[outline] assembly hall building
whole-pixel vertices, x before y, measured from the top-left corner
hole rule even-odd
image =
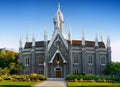
[[[49,78],[64,78],[69,74],[79,74],[77,73],[85,74],[89,74],[102,75],[104,70],[105,69],[107,64],[111,62],[111,51],[110,40],[109,35],[105,44],[102,39],[103,38],[101,35],[101,40],[98,40],[98,36],[96,35],[95,34],[95,38],[93,41],[87,40],[85,39],[84,32],[82,32],[81,37],[79,40],[74,40],[72,37],[71,27],[69,30],[69,31],[68,35],[65,34],[64,29],[64,16],[60,8],[60,4],[59,3],[57,11],[53,19],[54,27],[52,37],[49,41],[48,39],[47,30],[45,30],[44,35],[44,40],[42,41],[36,41],[34,35],[33,36],[31,41],[32,42],[28,41],[28,37],[26,34],[26,41],[24,46],[23,47],[23,42],[21,38],[20,37],[19,45],[20,43],[19,50],[19,61],[24,67],[24,69],[19,73],[24,74],[29,74],[33,73],[42,74]]]

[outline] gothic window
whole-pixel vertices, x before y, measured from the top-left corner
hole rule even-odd
[[[101,65],[105,65],[106,63],[105,59],[106,61],[106,57],[104,56],[99,57],[101,58]]]
[[[30,58],[31,57],[27,56],[25,58],[25,65],[28,66],[29,66],[30,62]]]
[[[43,64],[43,57],[42,56],[38,56],[38,64],[41,65]]]
[[[93,57],[94,56],[90,55],[88,57],[88,64],[91,65],[93,64]]]
[[[88,68],[88,74],[93,74],[93,68]]]
[[[78,68],[75,68],[73,72],[74,74],[78,74],[79,72]]]
[[[74,58],[74,63],[76,63],[77,65],[78,61],[78,55],[75,55]]]

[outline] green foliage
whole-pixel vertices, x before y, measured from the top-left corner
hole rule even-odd
[[[4,78],[0,77],[0,81],[3,81],[3,79]]]
[[[0,77],[1,75],[5,75],[9,74],[9,70],[6,66],[4,69],[0,68]]]
[[[94,82],[94,81],[101,82],[112,82],[110,81],[115,82],[119,82],[119,78],[116,76],[113,77],[109,76],[103,76],[91,75],[87,74],[89,75],[80,75],[75,74],[71,75],[68,75],[66,78],[66,80],[71,81],[75,81],[77,79],[79,81],[86,81],[86,80]]]
[[[120,62],[113,62],[109,64],[108,64],[104,73],[108,75],[118,75],[119,72],[120,74]]]
[[[11,51],[6,51],[4,52],[0,52],[0,68],[1,66],[0,71],[0,75],[9,74],[7,73],[12,74],[16,74],[20,71],[21,71],[23,67],[22,66],[22,65],[18,63],[18,53],[15,53]],[[7,70],[6,71],[6,69],[7,69]]]

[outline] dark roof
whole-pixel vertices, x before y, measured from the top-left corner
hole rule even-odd
[[[95,41],[85,41],[85,46],[88,47],[95,47]],[[82,46],[82,41],[78,40],[72,40],[72,45],[75,46]],[[105,48],[105,46],[104,42],[98,42],[99,47],[101,48]],[[71,42],[69,41],[67,40],[67,42]]]
[[[95,41],[85,41],[85,46],[88,47],[95,47]],[[75,46],[82,46],[82,41],[78,40],[72,40],[72,45]],[[35,41],[35,46],[38,47],[44,47],[44,41],[37,41],[36,43]],[[32,48],[32,42],[26,42],[25,45],[24,49],[25,47],[25,49],[30,48]],[[105,46],[104,42],[98,42],[99,48],[105,48]],[[67,40],[68,43],[71,41]],[[51,41],[48,41],[48,45],[49,43]]]
[[[35,46],[38,47],[43,47],[44,45],[44,41],[37,41],[36,43],[35,41]],[[32,42],[26,42],[25,45],[24,49],[25,47],[25,49],[28,48],[32,48]]]

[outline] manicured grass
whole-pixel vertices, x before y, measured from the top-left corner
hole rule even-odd
[[[17,82],[6,80],[2,81],[0,81],[0,87],[30,87],[34,85],[41,83],[39,82]]]
[[[118,83],[110,83],[96,82],[67,82],[68,87],[85,87],[83,86],[88,87],[97,87],[95,86],[102,87],[120,87],[120,84]]]

